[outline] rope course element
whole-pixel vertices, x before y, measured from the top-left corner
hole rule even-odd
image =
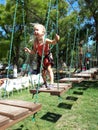
[[[50,90],[49,90],[46,88],[41,88],[39,83],[37,87],[35,88],[37,89],[34,89],[30,90],[30,93],[33,94],[33,97],[35,93],[36,95],[41,92],[51,93],[49,94],[54,95],[55,95],[59,96],[71,87],[71,84],[66,84],[68,85],[63,84],[59,84],[58,80],[59,82],[58,68],[58,58],[59,48],[57,43],[56,46],[56,62],[57,76],[57,83],[54,84],[54,88]],[[50,14],[52,7],[51,0],[50,0],[47,14],[46,28],[46,32],[47,32],[49,23],[50,15]],[[56,0],[56,6],[55,4],[56,14],[56,25],[55,23],[56,29],[56,33],[58,33],[58,0]],[[42,54],[41,66],[40,68],[40,72],[41,74],[43,61],[44,56],[44,52]],[[39,82],[40,80],[40,75],[39,77]],[[43,49],[44,51],[44,46],[43,45]],[[45,39],[47,35],[48,34],[46,34]]]
[[[19,100],[6,100],[8,99],[2,100],[1,98],[0,103],[0,113],[3,113],[1,114],[0,115],[0,129],[4,130],[9,127],[22,120],[28,117],[29,116],[33,115],[33,119],[32,117],[33,121],[35,119],[35,115],[40,109],[41,111],[42,105],[40,104],[35,103]],[[8,63],[7,78],[8,79],[9,77],[9,68],[11,60],[12,50],[14,37],[15,27],[16,21],[16,17],[18,5],[18,0],[16,0],[15,10],[13,22],[13,27],[12,29],[11,40],[9,54]],[[25,26],[24,11],[24,0],[21,0],[22,4],[23,21],[24,31],[25,45],[26,43],[26,33]],[[6,92],[8,80],[7,79],[6,81],[5,92],[4,97],[6,96]],[[5,109],[6,107],[6,111]]]
[[[9,75],[9,68],[11,63],[11,59],[12,49],[14,36],[15,26],[16,20],[16,16],[18,5],[18,0],[16,0],[15,10],[13,22],[12,32],[11,37],[10,47],[8,61],[8,66],[7,75],[7,79],[8,79]],[[6,79],[5,91],[4,98],[6,95],[6,90],[8,82],[8,80],[7,81]]]
[[[47,34],[46,32],[44,39],[44,45],[42,51],[42,56],[41,60],[40,73],[38,79],[38,84],[36,88],[36,95],[35,102],[39,101],[38,100],[38,95],[40,87],[40,82],[41,74],[43,66],[44,54],[45,42],[47,35]],[[46,25],[45,24],[46,31],[47,33],[49,19],[50,15],[51,5],[51,0],[50,0],[49,5],[47,18]],[[35,93],[34,92],[34,94],[35,94]]]

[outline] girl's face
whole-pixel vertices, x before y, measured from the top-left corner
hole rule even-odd
[[[44,31],[42,27],[40,26],[35,26],[34,29],[34,33],[35,37],[39,38],[43,36],[44,35]]]

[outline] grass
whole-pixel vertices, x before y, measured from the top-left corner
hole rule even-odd
[[[49,93],[41,93],[37,95],[36,94],[32,100],[32,95],[30,94],[28,90],[21,91],[23,92],[21,93],[14,93],[14,95],[9,97],[11,99],[17,99],[35,102],[35,100],[42,104],[42,109],[35,115],[35,119],[33,116],[33,115],[25,119],[9,128],[6,130],[98,130],[98,81],[90,82],[92,81],[88,81],[77,84],[73,84],[73,85],[72,89],[69,90],[60,97],[55,96],[51,96]]]

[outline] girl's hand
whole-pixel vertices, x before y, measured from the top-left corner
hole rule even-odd
[[[24,49],[25,52],[29,52],[29,50],[26,46]]]
[[[57,33],[55,37],[56,42],[58,42],[60,38],[60,37]]]
[[[4,82],[4,80],[1,79],[0,82],[0,87]]]

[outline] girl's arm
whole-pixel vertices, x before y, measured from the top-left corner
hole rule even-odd
[[[32,50],[28,49],[30,48],[25,47],[24,50],[24,51],[29,53],[30,54],[35,54],[36,52],[36,41],[34,41],[34,45]]]
[[[60,37],[60,36],[56,34],[55,38],[53,40],[47,39],[46,40],[47,43],[50,44],[55,44],[59,41]]]
[[[30,49],[26,47],[25,46],[24,51],[29,53],[30,54],[35,54],[35,51],[34,50],[30,50]]]
[[[0,79],[0,87],[4,82],[4,80],[2,79]]]

